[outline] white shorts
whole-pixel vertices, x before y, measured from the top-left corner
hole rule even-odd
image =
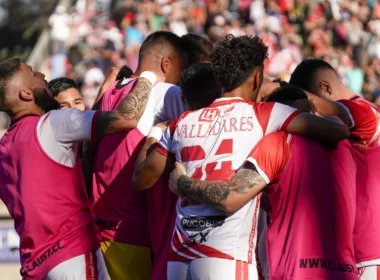
[[[359,279],[362,280],[379,280],[380,278],[380,266],[369,266],[365,267],[359,268]]]
[[[108,274],[104,260],[102,254],[100,250],[95,251],[72,258],[61,263],[55,267],[49,272],[45,278],[45,280],[109,280],[110,278]]]
[[[202,258],[187,262],[168,262],[168,280],[239,280],[258,280],[259,278],[256,266],[245,262],[240,261],[216,258]]]

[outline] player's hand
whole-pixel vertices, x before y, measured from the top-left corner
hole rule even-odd
[[[106,79],[107,80],[111,82],[112,82],[116,81],[118,74],[121,68],[119,67],[112,67]]]
[[[175,169],[171,172],[169,182],[169,187],[172,192],[177,195],[179,195],[177,188],[177,184],[179,179],[182,175],[186,175],[186,171],[184,167],[181,163],[176,162],[175,165]]]
[[[163,133],[168,126],[169,126],[170,122],[171,121],[166,121],[168,122],[164,122],[156,124],[155,127],[157,127],[161,129],[162,129]]]
[[[126,65],[125,65],[120,68],[117,68],[117,75],[116,80],[120,80],[124,79],[129,78],[133,75],[133,71]],[[112,69],[111,70],[112,72]]]

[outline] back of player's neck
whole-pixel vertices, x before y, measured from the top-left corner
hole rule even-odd
[[[41,109],[37,107],[38,108],[30,108],[18,110],[15,112],[10,113],[9,115],[11,119],[12,120],[16,120],[26,115],[34,115],[41,116],[45,114],[45,112]]]
[[[231,91],[227,92],[225,92],[223,93],[223,97],[229,98],[230,97],[240,97],[244,96],[243,92],[241,88],[237,88]]]

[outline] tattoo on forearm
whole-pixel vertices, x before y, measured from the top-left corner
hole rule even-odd
[[[133,89],[120,103],[116,109],[116,111],[104,111],[99,115],[97,123],[96,132],[97,137],[101,137],[105,135],[110,134],[116,133],[117,129],[118,121],[129,120],[138,122],[142,115],[145,109],[149,96],[152,87],[152,83],[147,79],[142,77],[138,79],[136,86]]]
[[[133,118],[138,121],[141,117],[145,109],[149,96],[152,87],[152,83],[148,79],[141,77],[138,81],[136,85],[130,93],[123,99],[119,105],[116,110],[124,117],[129,119]]]
[[[99,116],[97,121],[96,132],[97,137],[101,137],[108,134],[112,134],[115,133],[116,129],[115,125],[119,120],[120,122],[120,117],[116,112],[112,111],[103,111]]]
[[[204,181],[196,180],[184,175],[180,177],[177,183],[177,188],[179,193],[204,204],[213,206],[220,207],[225,200],[226,200],[232,191],[240,194],[244,194],[248,190],[261,183],[264,181],[256,170],[248,169],[242,169],[236,174],[232,180],[228,182],[214,181]]]

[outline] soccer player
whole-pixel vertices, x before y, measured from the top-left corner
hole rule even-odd
[[[364,156],[364,161],[357,161],[358,167],[357,208],[354,236],[355,256],[362,273],[364,273],[361,279],[375,279],[380,276],[380,200],[380,177],[378,176],[380,168],[380,126],[379,122],[380,118],[380,111],[371,104],[348,89],[340,80],[335,70],[326,61],[315,59],[303,61],[294,71],[291,76],[290,83],[326,99],[337,101],[343,104],[348,108],[354,124],[350,131],[351,131],[350,141],[355,149]]]
[[[0,63],[0,110],[5,111],[11,118],[12,124],[0,141],[0,198],[6,206],[15,223],[15,228],[20,237],[21,276],[25,279],[109,279],[102,255],[99,249],[98,229],[95,222],[96,218],[86,195],[82,171],[77,152],[78,148],[77,143],[86,139],[98,138],[105,135],[129,130],[137,124],[132,111],[129,98],[138,98],[145,95],[152,87],[156,78],[152,72],[148,74],[149,79],[143,77],[146,73],[142,74],[135,88],[128,97],[123,99],[115,111],[96,112],[92,111],[80,111],[76,109],[58,110],[59,104],[50,94],[43,74],[32,70],[30,66],[21,63],[19,59],[10,59]]]
[[[66,109],[75,108],[79,110],[85,110],[85,105],[82,97],[79,91],[79,89],[75,81],[71,79],[62,77],[63,78],[58,78],[53,80],[48,83],[48,87],[53,96],[59,103],[61,109]]]
[[[136,188],[141,190],[151,188],[165,172],[172,156],[185,165],[189,175],[196,179],[211,180],[229,180],[243,163],[256,143],[265,135],[280,130],[306,135],[336,143],[348,136],[348,129],[345,125],[327,121],[307,113],[301,113],[290,107],[275,103],[254,103],[245,100],[256,100],[262,81],[264,60],[267,56],[267,48],[258,37],[236,37],[229,35],[218,43],[212,54],[212,67],[216,78],[224,90],[223,97],[217,99],[208,107],[193,111],[187,111],[169,125],[162,137],[156,150],[152,151],[140,166],[136,166],[134,182]],[[168,279],[204,278],[211,279],[231,279],[244,273],[248,273],[256,280],[258,276],[255,254],[256,229],[259,201],[255,199],[231,215],[181,196],[177,203],[177,217],[169,254]],[[194,77],[188,77],[186,84],[180,84],[182,88],[191,86],[196,78],[196,73]],[[204,99],[203,92],[194,92],[194,98]]]
[[[120,105],[120,101],[135,87],[139,74],[148,70],[164,76],[163,82],[155,84],[150,94],[133,99],[131,103],[137,124],[134,129],[126,133],[105,137],[99,141],[95,158],[93,182],[93,197],[92,204],[98,219],[98,223],[103,240],[101,246],[111,278],[120,280],[129,279],[151,279],[152,275],[151,270],[152,263],[151,256],[151,246],[158,246],[154,232],[162,230],[167,225],[161,224],[161,217],[156,217],[154,210],[164,207],[160,188],[155,188],[147,193],[136,193],[133,188],[132,181],[132,176],[136,159],[148,133],[154,124],[175,119],[185,110],[179,87],[174,85],[179,83],[181,73],[187,62],[186,53],[184,52],[182,39],[171,32],[155,32],[148,36],[140,48],[138,68],[133,77],[115,82],[103,95],[100,110],[111,110]],[[157,249],[153,247],[154,261],[154,268],[159,257]],[[153,271],[153,277],[159,279],[161,271]]]
[[[270,279],[358,279],[352,241],[355,215],[356,167],[351,145],[346,141],[340,142],[337,149],[327,148],[315,141],[281,132],[266,135],[252,151],[244,165],[230,181],[200,181],[187,176],[184,167],[178,163],[170,178],[170,187],[175,193],[224,211],[227,216],[243,207],[256,197],[260,197],[265,187],[271,204],[270,223],[267,235],[267,254],[269,261]],[[277,89],[268,99],[286,104],[298,105],[307,100],[306,94],[292,86]]]
[[[151,229],[154,233],[154,238],[152,235],[152,246],[154,255],[153,274],[153,279],[161,280],[166,279],[167,269],[167,256],[170,246],[171,236],[173,231],[175,218],[175,206],[178,198],[170,190],[168,186],[169,169],[151,189],[157,192],[156,196],[161,198],[156,200],[154,209],[150,210],[155,217],[160,223]],[[181,86],[182,96],[189,110],[195,110],[207,106],[213,102],[216,98],[220,97],[222,90],[220,85],[216,82],[215,77],[211,68],[211,64],[207,63],[196,63],[184,70],[181,80]],[[167,124],[161,123],[152,128],[143,147],[140,152],[136,164],[137,168],[144,163],[148,153],[155,148],[162,135],[162,131],[167,127]],[[172,164],[166,164],[169,168],[174,165],[174,160]],[[196,72],[196,79],[192,79]],[[199,98],[198,94],[202,94],[202,98]],[[189,78],[193,80],[187,83]]]

